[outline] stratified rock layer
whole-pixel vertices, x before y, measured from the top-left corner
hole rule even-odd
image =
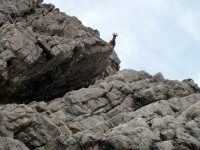
[[[20,141],[25,144],[27,148],[38,150],[95,150],[146,150],[153,149],[157,150],[188,149],[192,149],[196,150],[200,149],[200,98],[200,88],[190,79],[183,80],[182,82],[169,80],[164,79],[161,73],[152,76],[143,71],[139,72],[132,70],[124,70],[102,80],[98,80],[94,85],[79,90],[66,93],[64,97],[55,99],[49,102],[32,102],[27,105],[21,104],[9,104],[0,106],[0,136],[5,137],[13,138]]]
[[[97,80],[106,76],[111,75],[118,71],[120,62],[111,45],[99,38],[99,31],[84,27],[80,21],[75,17],[68,16],[64,13],[62,13],[51,4],[41,4],[43,0],[30,0],[10,1],[2,0],[0,4],[0,90],[0,103],[11,103],[9,102],[26,103],[35,100],[42,100],[47,101],[57,97],[61,96],[68,91],[88,86]]]

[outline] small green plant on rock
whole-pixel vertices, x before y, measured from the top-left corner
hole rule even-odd
[[[179,110],[179,109],[173,106],[170,106],[171,110],[174,112],[178,112]]]
[[[66,125],[63,123],[58,123],[57,125],[60,127],[61,126]]]
[[[41,113],[46,111],[48,111],[40,106],[35,106],[35,108],[37,111],[37,112]]]
[[[73,127],[68,125],[68,127],[73,134],[75,134],[81,131],[80,129]]]

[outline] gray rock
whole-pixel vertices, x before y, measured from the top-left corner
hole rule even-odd
[[[8,137],[0,137],[0,149],[3,150],[29,150],[23,143],[18,140],[13,139]]]
[[[165,80],[162,74],[160,73],[155,74],[152,78],[156,81],[159,82],[163,82]]]
[[[58,136],[65,135],[70,135],[71,133],[67,127],[59,127],[58,124],[52,122],[47,116],[46,111],[42,112],[39,113],[38,110],[33,107],[34,109],[26,105],[22,104],[19,105],[15,104],[9,104],[5,105],[0,105],[1,114],[0,117],[1,117],[0,124],[0,136],[3,137],[9,137],[14,138],[19,140],[30,147],[37,147],[43,145],[47,143]],[[42,109],[42,106],[39,107]]]
[[[173,150],[174,148],[174,147],[171,141],[165,141],[161,142],[158,142],[150,148],[153,148],[151,149],[162,150]]]
[[[53,139],[61,135],[61,131],[59,129],[50,119],[45,116],[43,116],[40,114],[35,114],[32,119],[30,124],[23,130],[19,133],[17,133],[19,134],[15,137],[27,145],[31,146],[32,147],[39,147],[45,144],[46,144]]]
[[[174,140],[175,136],[175,134],[173,130],[172,129],[168,129],[163,131],[159,134],[161,134],[161,138],[164,140]]]
[[[144,72],[137,72],[133,70],[124,70],[102,80],[98,80],[95,84],[87,88],[69,92],[64,95],[64,97],[53,100],[47,103],[45,102],[33,102],[27,105],[32,108],[34,113],[38,111],[34,107],[39,106],[46,111],[40,113],[40,117],[45,118],[50,121],[55,130],[59,134],[51,135],[48,131],[49,129],[42,124],[50,124],[41,122],[38,131],[32,130],[39,135],[43,132],[49,136],[44,136],[44,139],[40,138],[36,138],[40,144],[32,143],[28,140],[27,145],[31,145],[39,150],[48,149],[54,149],[58,147],[60,149],[73,149],[77,150],[86,149],[141,149],[157,148],[158,149],[168,149],[188,147],[189,148],[199,148],[198,139],[199,141],[199,136],[193,131],[199,132],[199,126],[198,111],[197,113],[200,96],[198,88],[192,88],[196,85],[190,83],[166,80],[154,80],[155,76],[152,76]],[[23,141],[23,137],[29,137],[29,132],[24,132],[33,128],[32,121],[34,125],[34,119],[31,117],[31,121],[24,131],[20,132],[16,137],[22,141]],[[149,92],[143,93],[144,96],[138,94],[148,90],[151,91],[152,97],[151,101],[148,101]],[[191,138],[187,141],[184,135]],[[168,97],[169,93],[172,95]],[[43,145],[42,148],[38,146]]]
[[[192,149],[196,150],[200,149],[200,88],[190,78],[180,81],[166,80],[160,72],[152,76],[144,71],[126,70],[119,71],[119,60],[111,45],[101,39],[98,31],[86,27],[75,17],[68,16],[60,11],[50,4],[42,4],[40,0],[31,0],[9,1],[3,0],[0,5],[0,104],[0,149],[4,150],[8,149],[25,150],[31,149],[40,150],[131,150],[145,150],[154,149],[158,150],[187,149]],[[15,104],[17,103],[28,103],[26,104]]]
[[[84,26],[82,24],[77,18],[68,16],[64,13],[62,13],[51,4],[41,4],[42,0],[14,1],[8,1],[3,0],[0,5],[0,46],[0,79],[1,96],[0,103],[8,103],[12,102],[19,103],[27,103],[36,100],[43,100],[47,101],[64,95],[68,91],[88,86],[93,83],[98,79],[104,78],[105,76],[112,75],[119,70],[119,60],[111,45],[101,39],[98,31]]]
[[[31,121],[31,119],[30,118],[33,113],[33,110],[29,107],[26,105],[22,104],[18,105],[14,104],[8,104],[6,105],[0,105],[0,110],[2,114],[2,118],[3,118],[1,123],[0,124],[0,136],[7,137],[9,137],[14,138],[14,134],[17,133],[22,130],[27,126],[28,126]]]
[[[1,54],[3,59],[7,62],[17,57],[9,50],[4,50]]]

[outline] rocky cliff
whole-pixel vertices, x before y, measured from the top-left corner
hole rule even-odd
[[[161,73],[151,75],[143,71],[126,70],[118,71],[120,62],[111,45],[99,38],[99,31],[84,27],[77,18],[68,16],[57,9],[52,5],[42,4],[42,0],[28,0],[12,1],[2,0],[0,4],[0,115],[0,150],[150,150],[200,150],[200,88],[194,83],[192,79],[188,79],[181,81],[174,81],[165,79]]]
[[[68,16],[64,13],[62,13],[51,4],[41,4],[42,0],[29,0],[13,1],[1,0],[0,7],[0,90],[1,103],[8,103],[10,102],[25,103],[35,100],[43,100],[47,101],[57,97],[62,96],[68,91],[88,86],[96,81],[96,80],[115,73],[119,68],[119,64],[120,62],[114,51],[112,46],[99,38],[99,32],[90,28],[86,28],[77,18]]]

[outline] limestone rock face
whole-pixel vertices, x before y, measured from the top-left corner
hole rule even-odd
[[[0,4],[0,90],[0,103],[11,103],[9,102],[26,103],[35,100],[42,100],[47,101],[57,97],[62,96],[68,91],[88,86],[97,80],[109,75],[111,75],[118,71],[120,62],[111,45],[101,39],[98,31],[84,26],[82,24],[77,18],[68,16],[64,13],[62,13],[51,4],[42,4],[42,0],[16,0],[10,1],[2,0]]]
[[[126,70],[118,71],[120,62],[112,46],[100,38],[98,31],[86,27],[75,17],[70,17],[56,9],[50,4],[42,4],[42,0],[1,0],[0,7],[0,150],[177,150],[200,150],[200,88],[190,78],[180,81],[166,80],[160,72],[152,76],[144,71]]]
[[[7,137],[0,137],[0,149],[3,150],[29,150],[23,143],[18,140],[14,140],[14,139]]]
[[[66,93],[62,98],[57,98],[48,102],[32,102],[28,104],[14,104],[0,105],[0,137],[6,137],[13,138],[20,141],[25,144],[28,149],[43,150],[67,150],[65,149],[74,150],[123,150],[143,150],[154,149],[158,150],[187,149],[192,149],[196,150],[200,149],[199,143],[200,139],[200,88],[190,79],[184,80],[180,82],[178,81],[167,80],[159,73],[153,76],[143,71],[138,72],[133,70],[122,70],[113,75],[97,81],[92,85],[88,87]]]

